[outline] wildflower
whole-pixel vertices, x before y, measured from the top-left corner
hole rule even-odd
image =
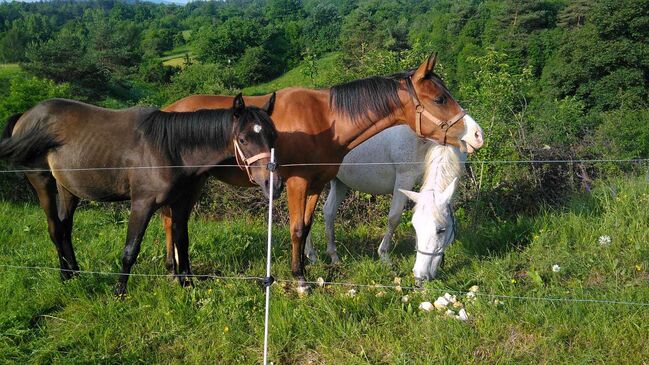
[[[607,235],[604,235],[599,237],[598,241],[601,246],[606,246],[610,245],[611,241],[611,237]]]
[[[401,299],[402,304],[403,303],[407,303],[409,301],[409,297],[408,295],[404,295]]]
[[[400,286],[401,284],[401,278],[399,277],[395,277],[393,281],[393,282],[396,286]]]
[[[450,295],[449,293],[445,293],[444,296],[445,299],[450,303],[455,303],[456,301],[457,300],[455,295]]]
[[[386,294],[385,293],[384,291],[380,291],[374,296],[378,297],[382,297]]]
[[[477,297],[476,296],[475,292],[471,291],[467,293],[466,294],[467,299],[472,300],[473,300]]]
[[[493,302],[493,304],[497,306],[501,306],[505,304],[505,303],[497,299],[494,299]]]
[[[348,290],[347,295],[350,297],[354,297],[356,294],[356,290],[352,288],[353,289]]]
[[[561,269],[561,268],[558,264],[554,264],[552,267],[552,271],[556,273],[560,271]]]
[[[419,309],[426,311],[431,311],[433,308],[433,304],[429,302],[423,302],[419,305]]]
[[[401,292],[402,291],[402,287],[400,285],[396,285],[394,289],[398,292]]]
[[[318,277],[316,281],[316,282],[319,287],[323,287],[325,283],[324,279],[322,277]]]
[[[451,317],[455,317],[455,312],[452,310],[448,309],[445,313],[445,315]]]
[[[224,330],[224,334],[225,333],[229,332],[229,327],[227,326],[225,326],[223,332]]]
[[[456,318],[461,320],[462,321],[467,321],[468,319],[468,314],[464,308],[463,308],[459,310],[458,315]]]
[[[479,286],[477,285],[473,285],[469,290],[469,291],[474,293],[478,292],[479,288]]]
[[[434,303],[434,307],[438,309],[444,309],[448,306],[449,302],[445,297],[442,296],[437,298]]]

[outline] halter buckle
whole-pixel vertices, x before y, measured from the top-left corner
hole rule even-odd
[[[275,162],[269,162],[267,165],[267,169],[272,172],[275,172],[277,170],[278,166],[279,165]]]

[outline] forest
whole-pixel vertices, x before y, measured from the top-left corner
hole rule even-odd
[[[326,87],[370,75],[385,75],[412,68],[432,52],[437,52],[440,61],[437,70],[461,105],[485,128],[486,145],[477,155],[476,160],[540,160],[639,159],[649,157],[649,87],[649,0],[600,1],[534,0],[479,1],[421,0],[260,0],[196,1],[183,6],[135,1],[56,1],[33,3],[12,2],[0,4],[0,91],[0,120],[6,120],[11,114],[22,112],[41,100],[59,95],[113,108],[137,105],[163,106],[190,94],[233,94],[242,90],[248,94],[267,93],[286,86]],[[547,203],[561,198],[568,191],[587,188],[594,177],[645,168],[639,163],[577,164],[556,165],[499,166],[484,164],[470,172],[471,191],[486,191],[503,199],[511,209],[525,208],[540,195]]]

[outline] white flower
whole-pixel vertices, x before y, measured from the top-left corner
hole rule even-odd
[[[471,291],[467,293],[466,294],[467,299],[473,300],[477,297],[476,296],[475,292]]]
[[[446,308],[448,306],[449,302],[444,296],[437,298],[437,299],[434,303],[435,308],[442,309]]]
[[[401,279],[400,277],[396,277],[393,279],[393,283],[397,286],[400,286],[401,284]]]
[[[456,296],[454,295],[450,295],[449,293],[445,293],[444,296],[445,299],[450,303],[455,303],[456,301]]]
[[[403,303],[407,303],[409,301],[409,297],[408,295],[404,295],[401,299],[402,304]]]
[[[431,311],[433,308],[433,304],[429,302],[423,302],[419,305],[419,309],[426,311]]]
[[[325,283],[324,279],[322,277],[318,277],[316,281],[316,282],[319,287],[323,287]]]
[[[473,293],[474,293],[478,292],[479,288],[479,286],[478,285],[474,285],[468,290]]]
[[[455,317],[455,312],[452,310],[448,309],[445,313],[445,315],[451,317]]]
[[[354,297],[356,294],[356,290],[352,288],[353,289],[348,290],[347,295],[350,297]]]
[[[552,271],[555,272],[555,273],[560,271],[561,269],[561,268],[558,264],[554,264],[552,267]]]
[[[457,318],[463,321],[467,321],[468,319],[468,315],[464,308],[463,308],[459,310],[458,316]]]
[[[611,237],[607,235],[602,235],[604,236],[600,236],[598,240],[599,244],[603,246],[607,246],[610,245],[611,241]]]

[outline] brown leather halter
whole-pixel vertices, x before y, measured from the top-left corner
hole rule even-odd
[[[252,176],[250,172],[250,166],[255,162],[264,158],[268,158],[270,161],[271,155],[269,152],[264,152],[260,153],[248,158],[246,158],[236,140],[233,140],[235,152],[235,156],[237,163],[241,170],[245,170],[248,176],[251,183],[254,183]]]
[[[446,140],[448,129],[460,120],[466,115],[466,111],[460,107],[460,112],[448,120],[444,121],[437,118],[428,111],[421,103],[414,89],[413,81],[412,80],[412,76],[408,78],[408,90],[412,97],[415,106],[416,122],[415,120],[416,133],[419,137],[426,138],[421,132],[421,125],[422,115],[439,127],[443,132],[443,138],[441,142],[442,145],[447,145]]]

